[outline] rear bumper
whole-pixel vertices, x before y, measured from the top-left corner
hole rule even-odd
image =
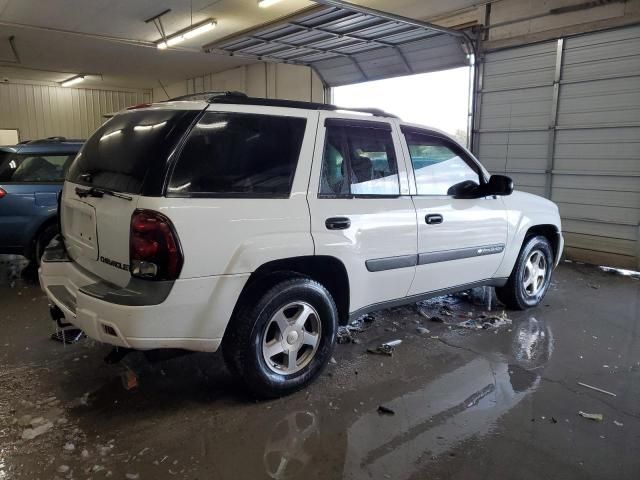
[[[155,293],[155,297],[134,282],[124,288],[104,282],[69,259],[60,250],[48,249],[43,259],[39,273],[40,283],[50,302],[60,308],[68,322],[80,328],[90,337],[101,342],[117,346],[135,349],[178,348],[196,351],[214,351],[218,349],[235,304],[249,275],[226,275],[177,280],[167,287],[159,282],[143,282],[144,287]]]

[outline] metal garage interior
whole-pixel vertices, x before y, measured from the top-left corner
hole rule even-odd
[[[85,139],[110,114],[132,104],[209,90],[240,90],[256,96],[317,101],[330,100],[331,87],[470,65],[471,53],[477,48],[472,149],[492,172],[512,175],[518,188],[550,198],[559,204],[566,233],[566,258],[630,269],[640,269],[640,172],[638,168],[640,101],[640,26],[613,27],[634,22],[638,1],[608,1],[598,5],[576,3],[565,14],[538,4],[529,15],[522,0],[482,3],[460,0],[449,21],[441,14],[452,9],[431,1],[419,6],[407,0],[399,3],[399,15],[337,0],[321,0],[293,14],[233,33],[222,23],[223,37],[194,49],[155,52],[155,30],[147,24],[147,40],[142,40],[74,32],[71,19],[57,18],[58,28],[30,25],[28,3],[6,3],[4,12],[14,16],[0,23],[9,38],[0,44],[0,67],[5,81],[0,82],[0,127],[20,134],[20,140],[60,135]],[[519,38],[519,30],[534,29],[526,23],[557,17],[571,18],[571,11],[593,12],[595,32],[568,35],[564,32],[589,31],[589,27],[553,29],[542,42],[538,32]],[[59,83],[70,74],[56,71],[56,57],[70,71],[103,72],[87,76],[84,88],[62,88]],[[441,13],[436,22],[409,18],[408,14],[426,10]],[[244,27],[255,23],[255,6],[242,5]],[[53,5],[32,17],[40,22],[57,13]],[[517,36],[505,47],[492,38],[501,28],[506,38]],[[130,20],[124,31],[130,37],[139,27]],[[177,19],[188,22],[188,12],[181,12]],[[157,72],[158,79],[149,78],[147,71]],[[486,22],[484,39],[478,26]],[[179,82],[180,72],[189,77]],[[211,74],[193,74],[208,69]]]
[[[0,0],[0,480],[60,479],[477,480],[500,479],[635,480],[640,479],[640,1],[635,0]],[[380,97],[438,115],[431,126],[448,134],[446,114],[468,127],[468,146],[495,177],[486,185],[478,185],[478,171],[460,182],[461,150],[445,135],[397,125],[391,105],[375,105]],[[375,109],[345,110],[324,105],[351,88],[363,91],[368,90]],[[444,79],[421,97],[397,95],[415,89],[387,88],[389,82],[426,82],[437,75]],[[565,258],[553,253],[560,244],[558,213],[551,202],[515,191],[505,175],[514,179],[516,189],[551,199],[560,209]],[[13,177],[28,158],[46,173]],[[204,92],[208,101],[156,104]],[[356,184],[392,185],[385,192],[351,189]],[[445,102],[465,87],[457,109]],[[230,177],[240,188],[219,187]],[[271,389],[294,381],[295,390]],[[130,170],[140,170],[138,180],[129,183]],[[117,186],[100,184],[98,177],[112,179]],[[189,37],[201,25],[216,26]]]
[[[560,206],[566,243],[566,257],[581,261],[635,270],[639,269],[640,171],[638,156],[640,149],[640,27],[634,26],[568,37],[521,47],[488,52],[479,67],[481,80],[477,104],[475,131],[478,156],[492,172],[502,172],[512,176],[518,188],[550,198]]]

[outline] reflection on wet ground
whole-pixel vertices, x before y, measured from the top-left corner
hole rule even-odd
[[[377,312],[350,332],[351,342],[336,346],[335,361],[314,385],[290,397],[259,403],[247,397],[223,367],[220,355],[197,354],[153,362],[141,353],[132,354],[116,367],[101,362],[110,349],[88,339],[66,346],[48,339],[54,325],[47,317],[46,301],[33,277],[20,275],[19,259],[0,257],[0,288],[2,332],[0,354],[0,478],[249,478],[254,479],[413,478],[638,478],[640,437],[638,314],[640,309],[639,280],[581,265],[565,263],[557,272],[545,305],[526,312],[506,312],[506,318],[489,289],[480,289],[411,306]],[[391,357],[366,353],[369,348],[394,339],[403,340]],[[617,394],[614,398],[577,386],[579,380]],[[578,417],[578,410],[604,414],[603,422]],[[137,378],[137,387],[126,390],[120,377]],[[379,413],[381,404],[394,414]]]

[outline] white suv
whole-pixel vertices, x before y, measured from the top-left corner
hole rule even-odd
[[[187,99],[133,107],[114,116],[93,134],[70,167],[60,201],[62,242],[47,249],[40,272],[41,285],[51,301],[53,314],[64,318],[101,342],[132,349],[174,348],[212,352],[221,347],[228,366],[258,396],[280,396],[301,388],[319,374],[332,355],[337,327],[367,312],[481,285],[496,285],[499,298],[510,308],[537,306],[547,290],[552,271],[564,248],[558,209],[551,201],[526,193],[514,192],[510,178],[489,174],[465,148],[440,131],[407,123],[378,110],[345,111],[331,105],[252,98],[228,92],[199,100]]]

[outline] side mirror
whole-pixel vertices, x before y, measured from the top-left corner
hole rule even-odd
[[[509,195],[513,192],[514,186],[513,181],[510,177],[502,175],[492,175],[489,179],[488,183],[484,187],[486,195]]]
[[[455,198],[466,198],[466,199],[478,197],[478,193],[481,187],[475,181],[467,180],[453,185],[448,189],[447,194],[452,196]]]

